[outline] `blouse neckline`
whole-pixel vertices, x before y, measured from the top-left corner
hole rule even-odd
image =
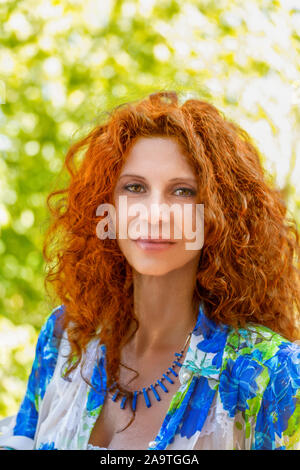
[[[182,425],[192,411],[189,403],[194,394],[203,398],[200,416],[199,433],[205,421],[218,386],[222,357],[227,335],[228,327],[221,328],[205,316],[203,303],[200,302],[197,320],[189,342],[189,346],[185,354],[179,373],[180,386],[175,392],[171,400],[169,407],[156,436],[149,444],[147,450],[156,450],[165,449],[174,439],[175,434],[179,433],[189,438],[186,426]],[[89,423],[90,431],[88,435],[85,448],[87,448],[91,433],[97,419],[101,413],[107,391],[106,385],[107,381],[105,355],[106,357],[106,347],[103,343],[98,350],[100,355],[94,366],[86,407],[86,413],[89,417]],[[82,427],[86,426],[85,420],[83,420]]]

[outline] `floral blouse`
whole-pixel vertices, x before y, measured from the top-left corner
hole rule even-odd
[[[300,347],[264,326],[255,324],[248,324],[250,331],[240,328],[238,332],[228,325],[217,325],[204,314],[204,305],[200,304],[198,316],[179,375],[180,386],[172,398],[166,416],[162,418],[162,425],[147,450],[212,449],[279,450],[300,449]],[[106,394],[105,346],[97,336],[89,342],[82,374],[90,380],[93,388],[82,379],[79,366],[71,372],[68,381],[64,376],[66,356],[70,347],[66,332],[61,330],[58,320],[66,308],[63,304],[53,310],[44,324],[38,338],[36,353],[24,398],[17,414],[0,421],[0,446],[18,450],[54,449],[63,450],[89,450],[89,437],[102,408]]]

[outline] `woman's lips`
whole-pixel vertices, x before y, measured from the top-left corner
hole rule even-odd
[[[138,247],[144,250],[149,251],[160,251],[165,250],[169,248],[177,242],[171,242],[167,240],[159,239],[145,239],[139,238],[141,239],[134,240]]]

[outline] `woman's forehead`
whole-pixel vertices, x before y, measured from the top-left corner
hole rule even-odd
[[[128,154],[120,175],[120,177],[127,174],[136,174],[139,169],[147,172],[155,170],[158,171],[165,171],[172,172],[172,169],[182,172],[179,175],[173,175],[183,177],[194,178],[193,169],[186,157],[181,150],[175,138],[165,137],[153,137],[149,138],[141,137],[133,144]]]

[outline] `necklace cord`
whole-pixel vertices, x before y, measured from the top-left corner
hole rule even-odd
[[[175,382],[168,376],[172,374],[176,377],[179,375],[174,370],[177,365],[181,369],[182,365],[180,361],[183,356],[184,351],[189,340],[192,334],[193,330],[188,334],[184,346],[180,353],[175,352],[176,359],[163,376],[153,384],[146,388],[145,386],[142,390],[129,391],[125,392],[119,390],[119,384],[116,380],[108,390],[118,389],[111,398],[112,401],[116,401],[121,395],[123,397],[120,406],[121,410],[125,408],[127,398],[131,399],[131,407],[132,411],[136,412],[136,408],[137,400],[138,396],[143,394],[146,405],[148,408],[152,406],[147,392],[151,390],[153,393],[157,401],[162,401],[160,396],[155,388],[159,386],[167,394],[168,390],[163,382],[166,380],[172,384]]]

